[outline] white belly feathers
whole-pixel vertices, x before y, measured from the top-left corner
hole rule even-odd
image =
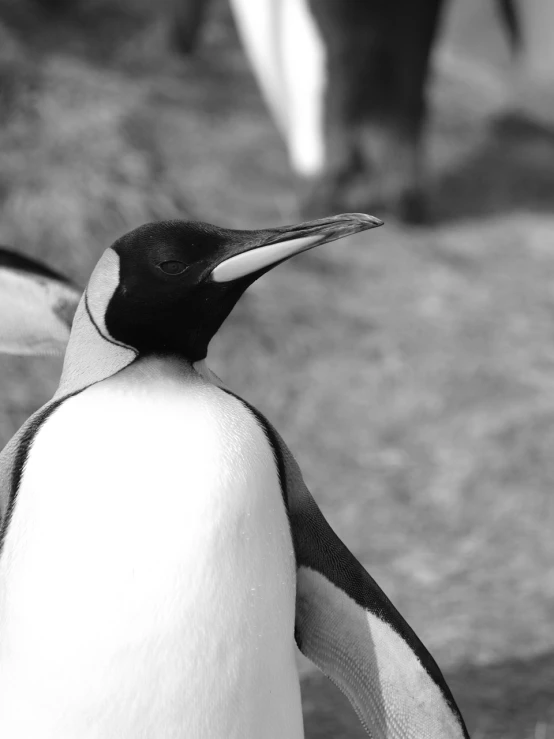
[[[0,563],[0,736],[16,739],[39,736],[43,739],[132,739],[302,737],[302,722],[293,643],[295,588],[295,564],[289,528],[271,448],[256,420],[240,402],[192,373],[167,375],[161,363],[149,367],[140,362],[63,403],[41,428],[32,446]]]

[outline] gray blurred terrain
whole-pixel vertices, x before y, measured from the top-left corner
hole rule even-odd
[[[333,527],[389,595],[432,652],[445,673],[475,739],[546,739],[554,734],[554,133],[544,123],[501,115],[502,78],[509,61],[491,14],[453,16],[437,58],[429,148],[435,226],[411,231],[394,225],[303,255],[271,272],[245,295],[212,346],[211,367],[274,422],[298,458],[308,484]],[[167,24],[143,7],[144,16],[107,15],[99,0],[71,21],[38,20],[25,4],[2,0],[0,34],[0,242],[41,257],[84,284],[101,251],[123,232],[153,218],[190,217],[232,227],[273,226],[297,221],[294,181],[288,171],[283,146],[266,113],[240,49],[224,3],[217,3],[198,56],[186,61],[166,48]],[[0,445],[6,441],[27,416],[54,393],[61,360],[0,358]],[[303,665],[307,737],[323,739],[364,736],[348,703],[326,679]]]

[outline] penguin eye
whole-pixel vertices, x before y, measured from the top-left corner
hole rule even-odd
[[[184,272],[188,265],[182,262],[175,260],[171,260],[159,264],[158,267],[165,273],[169,275],[178,275]]]

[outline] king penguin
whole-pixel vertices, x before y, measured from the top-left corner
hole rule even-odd
[[[81,290],[64,276],[43,263],[22,254],[10,248],[0,247],[0,353],[23,355],[39,355],[58,354],[65,350],[70,334],[70,330],[77,305],[81,296]]]
[[[331,529],[303,481],[298,465],[278,433],[259,411],[228,389],[208,368],[205,361],[210,341],[247,287],[274,266],[305,250],[382,224],[378,219],[362,214],[346,214],[292,226],[253,231],[230,230],[196,222],[171,221],[144,225],[119,239],[101,257],[80,300],[71,329],[60,385],[54,397],[28,420],[0,456],[0,737],[15,739],[302,739],[304,732],[294,644],[346,693],[368,734],[375,739],[468,739],[468,734],[457,705],[434,659],[379,587]]]

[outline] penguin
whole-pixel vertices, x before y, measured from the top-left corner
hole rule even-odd
[[[9,354],[32,355],[58,354],[65,350],[69,338],[73,317],[81,296],[82,291],[69,280],[48,266],[6,247],[0,247],[0,352]]]
[[[449,8],[446,0],[402,0],[351,2],[341,0],[229,0],[241,44],[270,115],[285,145],[289,165],[298,178],[302,212],[311,218],[337,208],[364,208],[366,203],[380,203],[402,220],[418,223],[429,219],[428,165],[425,150],[428,122],[427,90],[434,66],[442,67],[440,59],[433,61]],[[551,0],[491,0],[502,32],[525,79],[539,74],[545,83],[551,79],[552,57],[550,38],[552,4]],[[211,4],[205,0],[175,0],[171,5],[174,42],[183,53],[190,54],[198,49]],[[517,101],[526,90],[520,84],[513,91]]]
[[[15,435],[0,456],[0,736],[21,739],[39,735],[43,739],[302,739],[304,733],[294,644],[347,695],[368,735],[376,739],[468,739],[463,718],[436,662],[384,593],[329,526],[305,484],[296,461],[276,430],[258,410],[227,387],[206,365],[208,345],[246,288],[276,265],[306,250],[383,224],[378,218],[353,212],[290,226],[251,231],[232,230],[198,222],[170,221],[144,225],[118,239],[101,257],[77,306],[57,393]]]
[[[284,143],[290,168],[297,177],[301,211],[307,217],[315,217],[337,208],[360,209],[377,202],[403,221],[420,222],[428,219],[423,182],[427,176],[423,142],[427,119],[426,89],[432,51],[439,32],[444,0],[425,0],[416,5],[408,0],[349,2],[333,0],[230,0],[230,5],[242,46],[268,110]],[[179,7],[187,6],[189,17],[196,0],[180,0]],[[195,39],[199,36],[197,28],[191,23]]]
[[[312,8],[308,0],[263,0],[255,4],[250,4],[244,0],[230,0],[230,4],[242,44],[261,92],[274,122],[286,145],[289,162],[294,172],[306,180],[323,176],[326,164],[325,119],[328,49],[313,11],[320,12],[319,6]],[[335,32],[338,36],[341,32],[335,23]],[[349,68],[350,78],[355,72]]]

